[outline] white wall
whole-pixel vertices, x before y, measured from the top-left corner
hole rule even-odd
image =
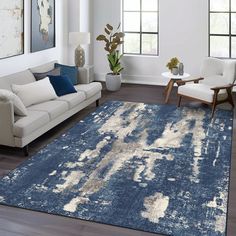
[[[68,0],[68,31],[66,37],[69,38],[69,32],[79,32],[80,30],[80,0]],[[75,49],[74,46],[67,44],[68,54],[67,63],[71,65],[74,65],[74,53]]]
[[[68,23],[69,28],[69,32],[90,32],[91,36],[91,41],[92,41],[90,45],[80,45],[84,48],[85,52],[85,64],[93,65],[93,13],[92,15],[93,10],[91,0],[69,0],[68,3],[69,22]],[[74,65],[74,53],[75,47],[70,45],[68,45],[68,62],[70,65]]]
[[[80,0],[80,31],[83,32],[90,32],[91,36],[91,44],[89,45],[85,45],[81,46],[85,49],[85,63],[90,65],[93,64],[93,40],[94,36],[93,31],[93,8],[92,1],[90,0]]]
[[[65,62],[67,59],[67,34],[68,28],[67,30],[68,21],[67,10],[68,12],[67,5],[67,0],[56,0],[56,47],[54,48],[34,53],[30,53],[30,15],[31,17],[30,1],[25,1],[24,27],[25,33],[24,43],[25,45],[25,54],[5,59],[0,60],[0,76],[1,76],[24,70],[30,67],[36,66],[53,60],[58,60],[61,62]]]
[[[155,84],[167,84],[166,80],[160,76],[162,72],[167,70],[166,65],[168,60],[176,55],[185,65],[185,71],[190,73],[191,75],[198,76],[202,59],[208,55],[208,1],[204,0],[180,0],[176,1],[170,0],[159,0],[160,16],[159,20],[160,46],[159,45],[160,54],[158,57],[152,56],[125,56],[123,60],[123,64],[125,68],[123,75],[125,81],[132,83]],[[121,0],[93,0],[94,16],[94,61],[96,77],[97,80],[104,80],[106,74],[109,70],[105,54],[102,43],[96,41],[95,37],[103,31],[105,24],[110,23],[116,26],[121,20]]]

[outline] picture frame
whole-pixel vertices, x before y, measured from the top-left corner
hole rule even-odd
[[[3,59],[20,55],[24,54],[24,0],[1,0],[0,3],[0,21],[5,23],[4,24],[0,24],[0,59]]]
[[[31,48],[30,50],[32,53],[56,47],[55,42],[55,0],[32,0],[31,3]]]

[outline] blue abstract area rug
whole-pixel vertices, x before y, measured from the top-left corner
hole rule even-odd
[[[232,111],[217,110],[214,119],[210,119],[211,113],[208,108],[201,108],[185,107],[179,108],[169,105],[146,105],[148,104],[111,101],[106,103],[59,138],[55,140],[0,181],[0,200],[1,204],[39,211],[140,230],[168,235],[181,236],[219,236],[226,235],[226,223],[232,135],[233,116]]]

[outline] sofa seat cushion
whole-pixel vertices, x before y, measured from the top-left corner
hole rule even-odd
[[[13,132],[14,136],[21,138],[29,135],[36,130],[47,124],[50,120],[49,116],[47,112],[37,111],[32,111],[28,110],[28,115],[25,117],[15,116],[15,122],[13,128]]]
[[[214,92],[214,91],[210,89],[213,87],[205,84],[194,84],[190,83],[192,84],[187,84],[179,87],[178,90],[178,94],[186,96],[197,99],[211,103],[213,102]],[[226,98],[227,97],[226,90],[220,90],[219,94],[218,95],[218,100],[222,100]]]
[[[70,109],[75,107],[75,106],[79,104],[85,100],[86,100],[86,96],[84,92],[78,91],[77,93],[69,94],[59,97],[57,100],[62,101],[64,101],[68,103]]]
[[[28,107],[28,110],[31,111],[40,111],[47,112],[49,114],[50,120],[52,120],[56,118],[60,115],[68,111],[69,110],[69,106],[67,102],[63,101],[53,100],[55,101],[50,101],[35,105]]]
[[[85,84],[80,84],[75,86],[75,87],[77,91],[81,91],[85,92],[86,96],[86,99],[88,99],[96,94],[102,90],[102,86],[100,82],[91,82],[93,83]]]

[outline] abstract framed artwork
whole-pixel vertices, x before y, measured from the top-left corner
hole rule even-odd
[[[55,47],[55,0],[32,0],[31,11],[31,52],[35,52],[44,50],[49,49]]]
[[[0,59],[6,58],[23,54],[24,52],[24,0],[1,0],[0,3],[0,23],[1,21],[0,28]]]

